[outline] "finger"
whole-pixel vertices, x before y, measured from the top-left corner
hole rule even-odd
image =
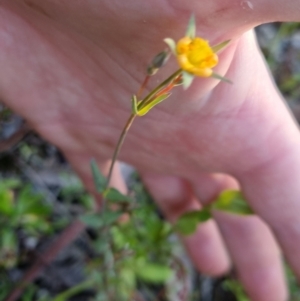
[[[193,189],[198,199],[202,205],[206,205],[214,201],[217,197],[223,190],[230,189],[239,189],[239,185],[237,181],[232,177],[228,175],[219,173],[212,173],[210,174],[206,173],[198,174],[196,178],[191,180],[193,187]]]
[[[255,124],[260,126],[256,126],[252,123],[255,136],[249,136],[247,142],[247,148],[243,155],[244,161],[248,163],[239,171],[237,167],[231,172],[238,178],[245,196],[256,213],[265,220],[275,234],[285,254],[297,275],[300,280],[300,263],[299,259],[300,235],[300,224],[299,220],[300,210],[300,204],[299,200],[300,196],[300,138],[299,131],[289,114],[285,106],[278,98],[276,92],[272,93],[272,88],[266,88],[266,82],[257,84],[260,91],[268,91],[266,95],[261,95],[261,99],[267,98],[272,100],[272,102],[266,101],[262,111],[256,112]],[[244,123],[249,122],[246,118]],[[251,126],[250,122],[247,126]]]
[[[300,147],[294,146],[292,150],[270,161],[252,171],[245,174],[241,177],[241,183],[246,197],[255,211],[270,225],[278,240],[287,258],[297,275],[300,280],[300,263],[299,258],[300,236],[300,205],[299,201],[300,195],[300,187],[299,183],[300,175],[300,160],[299,155],[300,151]],[[285,144],[285,141],[280,142]]]
[[[298,22],[300,14],[299,9],[299,3],[295,0],[277,0],[275,6],[273,0],[256,1],[250,0],[237,1],[233,0],[225,1],[213,1],[204,3],[200,1],[194,0],[186,2],[179,0],[168,1],[170,2],[173,8],[182,14],[182,10],[195,13],[204,33],[207,28],[219,35],[225,35],[229,33],[231,35],[239,35],[248,30],[260,24],[277,21],[294,21]]]
[[[287,295],[280,255],[280,252],[270,231],[264,223],[256,217],[243,217],[217,212],[215,215],[229,251],[240,278],[246,290],[252,299],[250,300],[284,300]],[[235,178],[225,174],[199,174],[196,180],[193,180],[193,186],[196,194],[201,202],[206,204],[214,200],[221,191],[225,189],[238,189],[239,185]]]
[[[209,221],[199,226],[194,234],[186,237],[181,237],[193,262],[200,271],[206,274],[213,275],[217,275],[225,273],[230,268],[230,261],[218,230],[214,222],[213,221]],[[191,186],[184,180],[176,177],[148,174],[143,174],[142,177],[145,184],[162,210],[170,221],[173,222],[183,213],[191,210],[199,209],[200,205],[198,201],[194,196]]]
[[[215,216],[222,233],[240,279],[251,300],[256,301],[263,301],[267,300],[278,301],[282,301],[287,300],[287,293],[280,251],[268,227],[257,216],[250,216],[246,217],[220,212],[215,212]]]

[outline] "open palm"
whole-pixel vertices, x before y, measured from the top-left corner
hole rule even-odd
[[[300,139],[298,130],[273,85],[259,52],[252,32],[243,33],[260,22],[273,18],[262,6],[253,14],[253,4],[247,1],[236,7],[212,1],[201,6],[192,0],[186,7],[179,1],[170,2],[157,0],[151,2],[121,1],[65,1],[11,0],[0,2],[0,97],[9,106],[24,117],[37,131],[63,151],[88,187],[93,189],[88,160],[94,156],[105,171],[121,130],[130,114],[130,96],[136,92],[144,78],[147,65],[154,55],[165,47],[162,41],[164,37],[182,38],[191,11],[196,13],[198,34],[215,44],[226,39],[232,39],[232,43],[221,54],[217,72],[233,80],[232,85],[212,79],[197,79],[187,91],[177,88],[171,97],[144,117],[136,120],[125,142],[120,158],[136,167],[143,176],[146,184],[168,217],[172,220],[185,211],[210,201],[223,189],[240,186],[258,217],[242,218],[215,212],[219,228],[211,221],[200,227],[194,235],[184,239],[192,258],[201,271],[211,274],[221,274],[230,267],[229,253],[247,290],[254,300],[285,300],[286,294],[277,239],[296,272],[300,275],[300,262],[296,251],[300,246],[299,216],[300,178]],[[174,60],[151,80],[149,87],[156,85],[177,68]]]

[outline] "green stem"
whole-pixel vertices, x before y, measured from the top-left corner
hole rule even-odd
[[[54,298],[53,301],[64,301],[69,299],[75,295],[85,290],[93,288],[93,283],[91,280],[87,280],[87,281],[82,282],[61,293]]]
[[[119,138],[116,148],[115,148],[110,167],[105,188],[105,190],[108,188],[111,180],[113,169],[119,153],[123,144],[125,138],[127,133],[131,126],[136,116],[135,114],[132,114],[129,118]],[[148,94],[138,105],[139,109],[143,108],[152,97],[169,83],[175,79],[182,71],[183,70],[179,69],[171,75],[159,85]]]
[[[102,213],[104,216],[106,209],[106,194],[108,190],[110,182],[112,177],[113,169],[122,146],[128,132],[134,120],[137,115],[132,113],[126,123],[121,133],[115,149],[113,155],[109,170],[105,187],[103,194]],[[139,103],[138,108],[143,108],[147,103],[152,101],[153,96],[154,96],[163,88],[168,84],[174,80],[183,70],[179,69],[159,85],[153,90]],[[110,251],[109,239],[109,235],[104,235],[104,239],[108,245]],[[106,257],[105,264],[108,269],[110,264],[108,263]],[[107,229],[105,227],[104,234],[107,233]],[[142,87],[145,85],[146,79],[142,86]]]
[[[135,114],[131,114],[124,127],[120,136],[113,154],[112,160],[110,166],[106,184],[105,189],[106,190],[109,186],[111,180],[113,169],[119,153],[123,144],[125,138],[127,133],[129,130],[136,116]]]
[[[132,114],[129,118],[123,129],[123,130],[119,138],[116,148],[115,148],[110,167],[105,188],[105,190],[108,188],[111,180],[113,169],[119,153],[123,144],[125,138],[127,133],[131,126],[136,116],[135,114]],[[152,97],[169,83],[175,79],[182,72],[181,68],[175,72],[159,85],[154,89],[139,103],[138,108],[140,109],[145,105],[146,105],[149,100],[151,100]]]
[[[159,85],[148,94],[138,105],[138,109],[139,109],[143,108],[152,97],[169,83],[175,79],[175,78],[181,74],[182,70],[183,69],[179,69],[175,72]]]

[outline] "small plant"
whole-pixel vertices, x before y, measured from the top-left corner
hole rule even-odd
[[[132,96],[132,112],[126,123],[117,143],[112,159],[108,175],[106,180],[104,179],[102,183],[97,183],[98,190],[105,198],[110,189],[108,188],[111,178],[113,168],[127,133],[136,117],[140,117],[146,115],[150,110],[170,96],[173,89],[181,85],[186,89],[191,85],[195,77],[211,77],[231,83],[231,81],[214,72],[212,68],[218,64],[218,57],[217,53],[224,49],[228,45],[230,41],[226,41],[214,46],[210,46],[208,41],[196,36],[196,26],[194,16],[191,16],[185,36],[176,43],[173,39],[169,38],[163,39],[169,47],[155,56],[147,69],[147,74],[137,94]],[[172,74],[143,98],[142,97],[143,92],[151,76],[155,75],[160,68],[166,64],[170,56],[171,52],[176,58],[180,68]],[[100,189],[99,184],[102,185]]]
[[[148,194],[139,180],[135,179],[130,191],[134,198],[121,195],[114,190],[110,193],[111,198],[107,200],[107,206],[106,213],[101,220],[97,214],[87,213],[81,216],[81,220],[87,225],[88,231],[93,233],[90,239],[90,246],[94,253],[86,262],[86,279],[52,298],[45,296],[44,300],[64,301],[80,293],[89,292],[93,300],[116,300],[120,301],[135,300],[139,290],[151,295],[153,291],[147,286],[155,284],[163,294],[167,294],[167,287],[169,279],[174,276],[174,272],[180,265],[173,255],[174,243],[170,239],[172,232],[171,225],[161,218]]]
[[[166,241],[173,230],[185,235],[191,235],[196,229],[198,224],[206,221],[211,218],[211,210],[216,209],[239,214],[247,214],[252,213],[239,191],[227,191],[222,194],[214,205],[207,206],[202,209],[184,213],[172,227],[157,220],[152,221],[147,207],[141,208],[133,198],[123,194],[117,190],[109,187],[113,168],[125,138],[135,118],[146,114],[154,107],[170,96],[173,89],[182,84],[185,90],[190,86],[195,76],[206,77],[213,77],[231,83],[229,80],[215,73],[212,68],[218,64],[218,53],[228,45],[229,40],[212,47],[209,45],[208,41],[196,36],[195,20],[192,15],[185,36],[176,43],[170,37],[164,40],[169,47],[155,56],[147,71],[147,75],[137,94],[132,96],[132,112],[121,134],[115,149],[107,178],[104,177],[98,168],[96,162],[92,160],[91,167],[96,189],[102,195],[103,201],[102,212],[98,214],[91,214],[82,216],[81,220],[90,227],[98,228],[102,235],[96,247],[102,256],[101,267],[107,273],[100,275],[98,284],[105,289],[96,300],[131,300],[137,279],[153,282],[167,281],[172,275],[172,270],[167,266],[157,262],[154,254],[158,251],[162,241]],[[171,52],[175,56],[180,68],[172,74],[143,98],[140,97],[150,77],[156,73],[168,60]],[[141,243],[146,236],[149,241]]]
[[[0,255],[0,267],[10,268],[16,265],[18,257],[19,243],[18,233],[19,235],[22,231],[26,236],[37,237],[41,235],[48,234],[51,230],[51,226],[47,219],[51,212],[51,208],[42,202],[42,195],[35,193],[29,185],[21,186],[21,181],[14,179],[2,179],[0,185]]]
[[[113,169],[115,163],[127,133],[136,117],[145,115],[154,107],[170,96],[172,89],[183,84],[184,90],[190,86],[195,76],[206,77],[213,77],[226,82],[231,83],[231,81],[214,72],[212,68],[218,64],[218,57],[217,53],[226,47],[230,41],[226,41],[211,47],[208,41],[196,36],[196,28],[194,15],[190,19],[185,36],[176,43],[170,37],[164,40],[169,47],[168,49],[161,52],[155,56],[147,70],[147,75],[140,88],[138,94],[132,96],[132,112],[120,136],[113,155],[107,178],[102,175],[95,161],[91,161],[91,167],[96,189],[103,196],[102,221],[98,221],[98,223],[108,224],[111,220],[116,221],[122,213],[117,211],[108,212],[106,204],[107,200],[111,202],[117,202],[125,208],[133,201],[127,196],[122,194],[115,189],[109,187]],[[139,100],[143,91],[150,77],[156,73],[167,62],[170,55],[170,51],[175,55],[180,68],[172,74],[141,100]],[[202,211],[185,214],[184,219],[193,221],[194,225],[196,221],[203,222],[210,218],[210,208],[205,208],[201,210]],[[236,212],[240,211],[228,204],[223,203],[222,208],[226,210],[232,209]],[[180,230],[180,225],[176,227]]]

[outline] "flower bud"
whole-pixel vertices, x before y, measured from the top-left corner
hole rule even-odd
[[[152,61],[150,65],[148,66],[147,70],[147,74],[151,76],[155,74],[158,70],[160,68],[165,65],[168,60],[170,56],[170,52],[169,49],[166,49],[155,56]]]

